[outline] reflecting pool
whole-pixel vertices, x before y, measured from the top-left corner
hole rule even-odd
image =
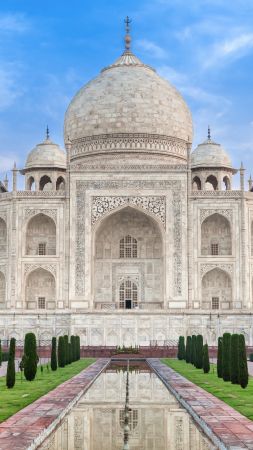
[[[121,361],[120,364],[111,364],[97,379],[88,391],[65,418],[61,424],[40,448],[44,450],[122,450],[126,448],[134,450],[204,450],[216,448],[199,430],[189,415],[181,406],[160,380],[149,368],[145,363],[130,363],[129,370],[129,411],[127,408],[127,443],[123,444],[126,437],[126,409],[125,405],[126,395],[127,367]]]

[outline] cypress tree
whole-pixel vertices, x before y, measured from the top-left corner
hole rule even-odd
[[[225,333],[223,334],[222,343],[222,356],[223,354],[222,361],[222,372],[223,380],[226,381],[230,381],[230,354],[231,344],[230,346],[231,338],[231,334],[229,333]]]
[[[203,358],[202,365],[204,373],[209,373],[210,369],[209,355],[208,346],[206,343],[203,347]]]
[[[238,350],[239,356],[238,354],[239,376],[239,384],[240,384],[242,388],[246,388],[248,384],[248,374],[247,359],[245,341],[244,335],[240,334],[238,338],[238,346],[239,352]]]
[[[58,342],[58,363],[59,367],[64,367],[65,365],[65,344],[63,336],[60,336]]]
[[[78,345],[78,336],[75,336],[75,347],[76,361],[78,360],[78,352],[79,354]]]
[[[72,359],[72,349],[71,342],[69,342],[68,345],[68,352],[69,360],[69,364],[71,364],[73,360]]]
[[[80,360],[81,355],[80,340],[80,336],[77,336],[77,352],[78,360]]]
[[[75,340],[75,336],[73,335],[72,334],[70,340],[71,346],[72,362],[76,361],[76,355]]]
[[[24,356],[25,354],[24,363],[24,374],[27,381],[33,381],[36,375],[38,359],[36,342],[36,338],[34,333],[28,333],[25,335]]]
[[[217,376],[220,378],[222,378],[222,347],[223,347],[222,342],[222,337],[219,337],[218,340],[218,345],[217,362]]]
[[[11,338],[10,342],[10,346],[9,353],[7,369],[6,380],[6,386],[9,388],[13,388],[15,384],[15,346],[16,342],[15,338]]]
[[[234,384],[238,384],[239,382],[239,359],[238,361],[239,355],[239,335],[237,334],[232,334],[231,338],[231,342],[230,357],[231,355],[230,362],[230,375],[231,383]]]
[[[51,369],[52,371],[56,371],[57,369],[57,360],[56,343],[56,337],[54,337],[52,338],[51,355]]]
[[[0,367],[2,364],[2,344],[0,339]]]
[[[185,359],[185,347],[184,336],[180,336],[179,338],[178,347],[178,352],[177,356],[179,360],[181,360]]]
[[[190,363],[191,361],[191,340],[192,340],[191,336],[187,336],[186,347],[186,363]]]
[[[196,363],[196,340],[197,336],[195,335],[193,335],[192,338],[192,345],[191,358],[191,362],[195,367]]]
[[[196,364],[196,368],[201,369],[203,366],[203,336],[201,335],[197,335],[196,340],[196,361],[195,366]]]
[[[69,363],[69,352],[68,339],[68,335],[64,335],[65,352],[65,365],[68,365]]]

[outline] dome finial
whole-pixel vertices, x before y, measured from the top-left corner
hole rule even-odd
[[[207,135],[209,141],[210,139],[211,141],[211,136],[210,125],[208,125],[208,137]]]
[[[128,52],[130,51],[131,43],[130,28],[130,24],[132,21],[129,17],[128,15],[124,21],[126,26],[125,27],[126,34],[125,37],[125,51]]]
[[[49,128],[47,124],[46,131],[46,140],[49,140],[50,137]]]

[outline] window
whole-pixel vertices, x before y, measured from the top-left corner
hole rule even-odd
[[[218,243],[214,243],[212,244],[211,245],[211,255],[218,255],[219,253],[219,247]]]
[[[126,236],[120,240],[120,258],[137,258],[137,240],[128,235],[129,236]]]
[[[132,409],[130,410],[129,411],[129,427],[130,431],[132,431],[137,427],[138,423],[138,410],[136,409]],[[125,414],[125,410],[120,410],[120,417],[119,415],[120,426],[123,430],[124,428]]]
[[[219,297],[212,297],[212,309],[219,309]]]
[[[138,292],[137,285],[130,280],[127,280],[120,284],[119,301],[120,299],[119,304],[120,308],[127,309],[131,309],[137,307],[138,301]]]
[[[41,309],[45,309],[45,297],[38,297],[38,308]]]
[[[46,255],[46,243],[42,242],[44,243],[39,243],[38,248],[38,255]]]

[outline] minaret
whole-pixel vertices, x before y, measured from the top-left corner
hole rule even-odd
[[[250,177],[248,181],[249,187],[249,191],[253,190],[252,189],[253,183],[253,181],[250,173]]]

